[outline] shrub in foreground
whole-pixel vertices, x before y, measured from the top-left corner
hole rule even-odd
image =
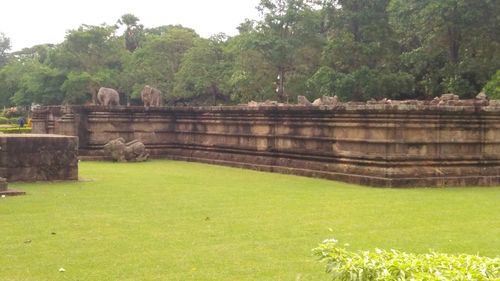
[[[326,271],[331,274],[334,280],[410,280],[414,281],[421,280],[499,280],[500,257],[492,258],[461,254],[462,255],[454,255],[432,252],[425,254],[414,254],[397,251],[392,249],[388,251],[379,249],[375,249],[375,251],[360,251],[354,252],[346,249],[348,243],[341,247],[336,239],[328,239],[323,241],[317,248],[313,249],[314,254],[327,264]]]

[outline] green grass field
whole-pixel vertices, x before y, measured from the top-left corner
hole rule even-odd
[[[409,252],[425,252],[431,249],[442,252],[496,256],[500,254],[500,188],[379,189],[315,179],[192,163],[158,160],[142,163],[80,162],[80,182],[40,183],[16,183],[9,186],[27,191],[28,196],[0,198],[0,280],[252,280],[330,280],[330,276],[324,273],[324,267],[311,254],[311,249],[324,239],[334,237],[356,249],[391,248]]]

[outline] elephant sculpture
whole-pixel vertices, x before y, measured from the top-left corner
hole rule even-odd
[[[141,92],[141,98],[145,107],[147,108],[150,107],[159,107],[161,103],[161,91],[155,88],[148,85],[146,85]]]
[[[123,162],[136,162],[145,161],[149,158],[149,154],[145,147],[143,143],[137,140],[126,143],[124,139],[121,137],[110,141],[103,147],[106,154],[110,156],[114,161]]]
[[[98,104],[106,106],[117,105],[119,105],[119,93],[115,90],[111,88],[109,88],[101,87],[98,92],[97,95],[97,100]]]

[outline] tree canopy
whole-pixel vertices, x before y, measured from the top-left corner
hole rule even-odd
[[[171,25],[145,28],[134,14],[126,14],[116,21],[116,25],[82,25],[77,29],[68,31],[64,41],[56,45],[38,45],[16,52],[10,52],[10,40],[6,34],[0,33],[0,105],[7,106],[36,104],[89,104],[100,86],[116,88],[128,103],[137,103],[142,87],[147,84],[160,89],[166,102],[172,104],[230,104],[269,100],[293,102],[299,94],[312,99],[323,95],[337,95],[342,100],[362,100],[387,98],[400,99],[428,99],[446,93],[453,93],[465,98],[473,97],[482,90],[498,99],[500,57],[500,2],[492,0],[296,0],[261,0],[257,8],[261,19],[243,21],[238,28],[239,34],[231,37],[221,34],[202,39],[193,29]]]

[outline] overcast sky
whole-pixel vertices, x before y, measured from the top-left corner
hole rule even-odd
[[[259,4],[259,0],[77,0],[2,0],[0,4],[0,32],[5,34],[11,41],[11,51],[16,51],[26,47],[30,47],[38,44],[51,43],[57,44],[63,41],[67,30],[75,29],[82,24],[97,25],[104,23],[113,24],[124,14],[131,13],[138,17],[145,27],[154,27],[171,24],[178,24],[195,29],[197,33],[204,37],[208,37],[214,34],[223,32],[229,35],[237,35],[236,27],[246,18],[257,19],[259,15],[255,7]]]

